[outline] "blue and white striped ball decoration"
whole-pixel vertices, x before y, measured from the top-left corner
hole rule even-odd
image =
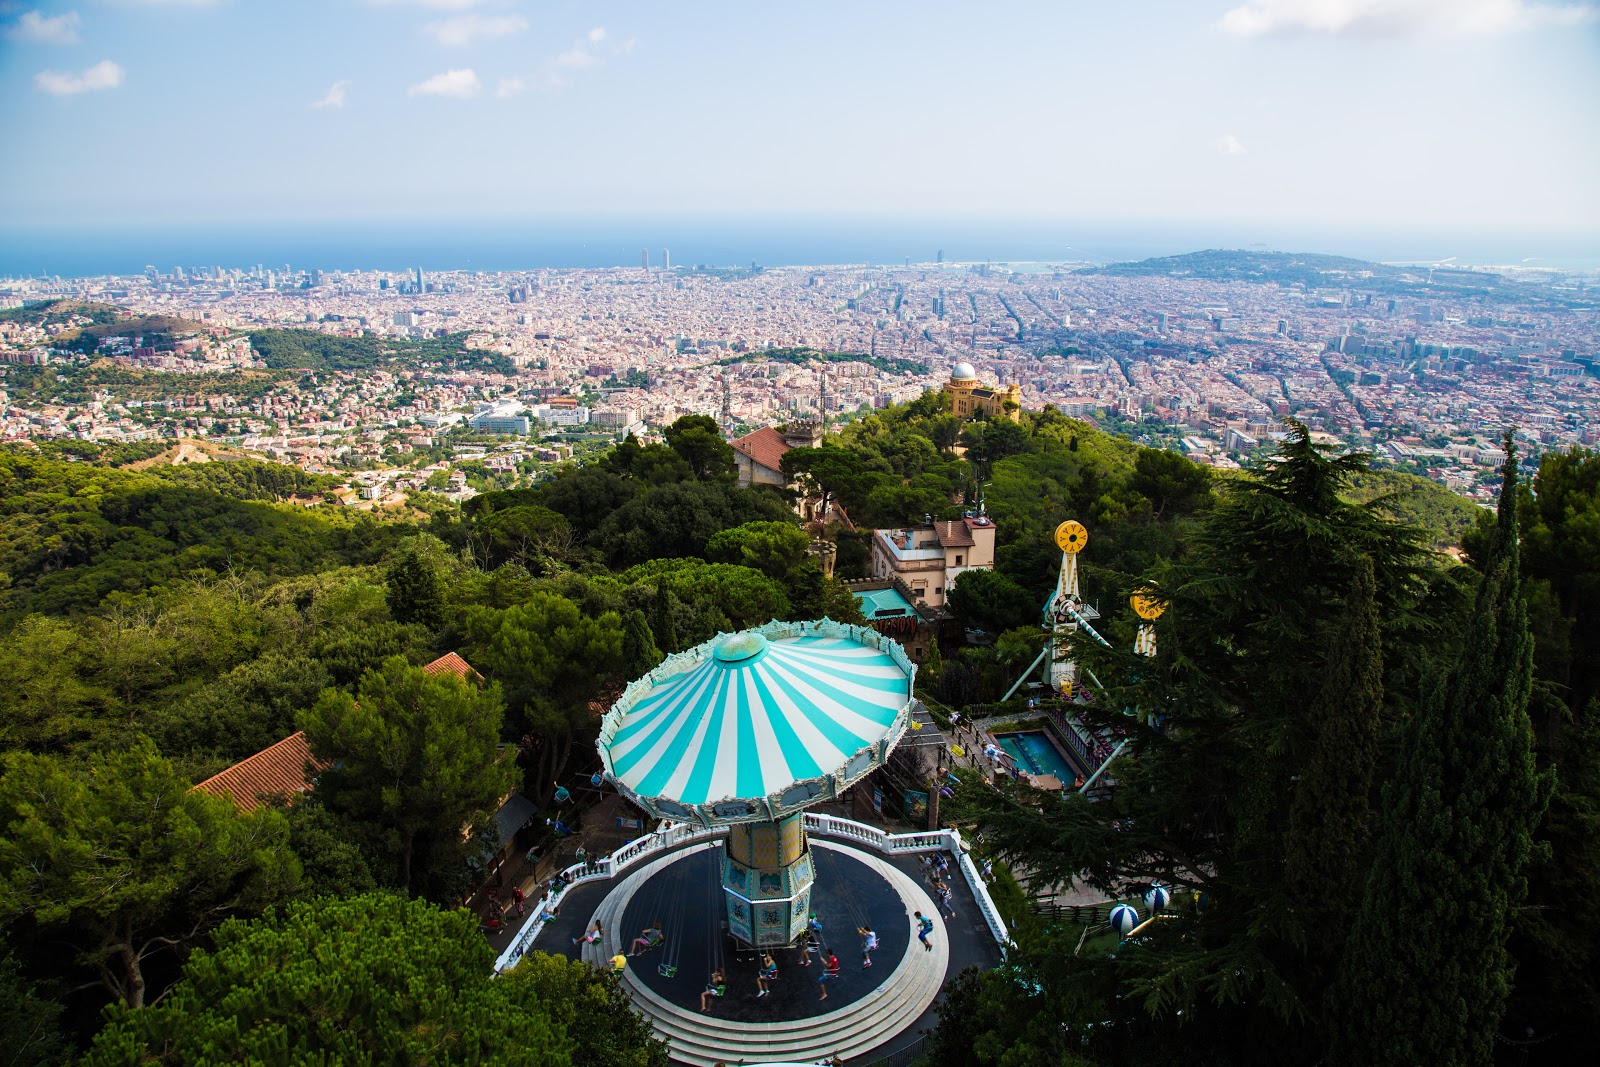
[[[1170,893],[1165,887],[1153,884],[1144,896],[1144,900],[1153,913],[1163,911],[1170,902]]]
[[[1126,904],[1115,906],[1110,914],[1110,925],[1121,936],[1127,936],[1139,923],[1138,913],[1134,907]]]

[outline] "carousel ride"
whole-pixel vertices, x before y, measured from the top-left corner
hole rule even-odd
[[[656,817],[703,827],[728,827],[722,882],[729,934],[749,947],[790,946],[806,927],[815,872],[802,817],[806,807],[835,797],[882,765],[909,725],[916,668],[898,644],[871,629],[823,622],[775,623],[717,639],[670,658],[628,687],[604,719],[597,744],[607,778],[627,797]]]
[[[627,961],[622,980],[679,1061],[712,1063],[779,1052],[832,1054],[839,1047],[873,1048],[919,1018],[941,986],[949,953],[941,935],[930,953],[912,943],[915,911],[937,916],[938,909],[918,880],[915,859],[895,860],[842,841],[812,840],[806,828],[806,809],[835,799],[884,764],[911,726],[915,667],[899,644],[871,628],[824,621],[778,622],[718,638],[672,656],[627,688],[603,719],[597,744],[605,780],[664,825],[695,832],[696,843],[664,853],[611,887],[595,914],[612,938],[604,954],[629,946],[635,934],[654,928],[650,949]],[[873,966],[864,968],[858,930],[876,930]],[[836,980],[819,983],[829,953],[849,962]],[[757,984],[773,958],[781,978]]]

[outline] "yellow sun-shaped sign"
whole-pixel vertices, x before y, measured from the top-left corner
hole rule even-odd
[[[1164,613],[1165,605],[1158,598],[1154,589],[1146,588],[1136,593],[1130,597],[1130,602],[1137,615],[1146,620],[1153,620],[1158,618]]]
[[[1087,530],[1082,524],[1074,520],[1063,521],[1055,530],[1055,543],[1065,552],[1075,554],[1083,549],[1087,542]]]

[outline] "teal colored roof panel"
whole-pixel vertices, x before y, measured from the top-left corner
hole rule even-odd
[[[891,587],[883,589],[857,592],[854,595],[864,615],[869,621],[879,618],[889,618],[916,615],[915,608],[895,589]]]
[[[828,623],[781,623],[720,638],[672,658],[630,687],[605,718],[598,744],[612,780],[633,796],[696,805],[737,799],[753,801],[776,797],[798,783],[842,778],[846,766],[865,749],[873,752],[875,764],[905,728],[914,669],[899,646],[868,628]]]

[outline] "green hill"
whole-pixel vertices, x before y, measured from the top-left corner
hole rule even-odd
[[[503,354],[467,347],[465,332],[417,341],[337,336],[307,330],[263,329],[249,332],[252,347],[269,368],[342,371],[366,369],[393,362],[407,365],[446,364],[464,368],[471,367],[507,374],[514,373],[515,367]]]
[[[1282,286],[1301,285],[1308,288],[1353,287],[1383,291],[1467,294],[1495,292],[1502,295],[1517,288],[1500,275],[1479,271],[1396,266],[1334,255],[1245,250],[1211,249],[1197,252],[1108,265],[1081,273],[1122,277],[1180,277],[1227,282],[1274,283]]]
[[[1426,478],[1398,471],[1372,470],[1353,476],[1344,496],[1354,502],[1363,503],[1391,493],[1395,498],[1385,508],[1392,516],[1414,524],[1432,533],[1437,547],[1460,546],[1463,535],[1475,525],[1485,508]]]
[[[0,322],[22,323],[32,325],[46,325],[66,323],[77,317],[86,316],[96,323],[111,323],[127,316],[126,310],[117,306],[65,298],[58,298],[26,303],[19,307],[0,310]]]

